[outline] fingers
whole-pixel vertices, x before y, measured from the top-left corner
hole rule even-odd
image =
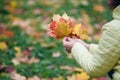
[[[63,41],[63,45],[65,46],[70,44],[72,42],[70,41],[66,41],[66,37]]]
[[[73,39],[69,38],[70,37],[65,37],[63,40],[63,44],[64,48],[68,53],[71,52],[71,49],[73,45]]]
[[[68,41],[73,40],[69,37],[66,37],[66,41]]]
[[[63,40],[63,42],[70,42],[72,39],[69,37],[65,37]]]

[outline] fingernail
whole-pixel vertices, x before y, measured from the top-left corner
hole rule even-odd
[[[69,39],[70,38],[66,37],[66,41],[69,41]]]

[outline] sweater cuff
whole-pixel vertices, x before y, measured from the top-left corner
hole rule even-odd
[[[83,56],[87,55],[88,51],[87,49],[83,44],[79,43],[75,43],[72,48],[71,52],[73,56],[76,60],[78,63],[80,58],[81,59],[82,59]],[[81,60],[80,60],[80,61],[81,61]]]

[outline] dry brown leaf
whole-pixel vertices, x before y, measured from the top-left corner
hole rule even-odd
[[[11,79],[14,80],[27,80],[26,77],[19,74],[14,71],[14,72],[11,73],[10,76],[11,74]]]
[[[27,80],[42,80],[37,76],[33,76],[32,78],[28,78]]]
[[[73,71],[73,68],[69,66],[61,66],[60,69],[64,69],[69,71]]]
[[[19,62],[16,58],[13,58],[12,61],[13,64],[16,65],[20,64],[20,60]]]
[[[20,62],[27,63],[29,62],[29,60],[28,56],[25,56],[17,58]]]
[[[3,32],[7,30],[7,26],[5,24],[1,23],[0,24],[0,35],[3,33],[5,33]]]
[[[41,60],[37,59],[39,58],[33,57],[27,62],[30,64],[35,63],[37,63]]]
[[[52,57],[56,57],[54,58],[59,57],[61,56],[61,53],[59,52],[54,52],[52,55]]]
[[[73,76],[67,76],[67,80],[77,80],[75,74],[71,75]]]
[[[103,12],[105,9],[103,5],[96,5],[92,8],[96,11],[99,12]]]

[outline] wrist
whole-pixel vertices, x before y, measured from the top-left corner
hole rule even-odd
[[[89,44],[85,43],[85,47],[89,50],[90,46]]]
[[[84,42],[85,41],[79,40],[78,42],[82,44],[89,50],[90,46],[89,44]]]

